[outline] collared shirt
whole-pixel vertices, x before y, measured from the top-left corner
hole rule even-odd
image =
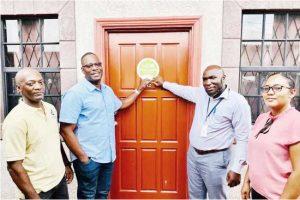
[[[259,115],[253,127],[251,136],[249,137],[248,151],[249,177],[251,185],[257,192],[269,199],[279,199],[283,191],[289,177],[293,170],[290,154],[289,147],[300,142],[300,112],[294,108],[290,108],[276,117],[270,115],[270,112]],[[256,139],[256,136],[260,130],[264,127],[266,122],[269,118],[273,118],[274,121],[270,127],[269,131],[265,134],[260,134]]]
[[[22,164],[28,175],[33,186],[37,193],[42,191],[45,192],[55,187],[62,179],[65,173],[65,167],[62,158],[60,146],[60,140],[59,129],[57,119],[57,114],[56,109],[52,105],[42,101],[45,110],[45,114],[42,108],[36,108],[28,105],[21,101],[7,116],[4,121],[3,126],[4,156],[6,161],[12,161],[23,160]],[[19,198],[24,198],[20,191]]]
[[[101,90],[93,85],[85,79],[81,82],[80,82],[67,91],[63,97],[62,102],[59,121],[62,122],[76,125],[75,133],[81,146],[86,154],[94,161],[100,163],[107,163],[112,162],[116,159],[115,140],[115,112],[121,107],[122,103],[115,95],[112,89],[105,84],[101,84]],[[75,155],[71,153],[71,161],[77,159]]]
[[[230,147],[235,137],[237,142],[235,150],[234,156],[231,160],[230,169],[239,174],[242,166],[246,159],[246,154],[248,138],[251,128],[251,116],[250,107],[245,98],[241,95],[227,88],[225,90],[218,98],[214,99],[209,96],[203,87],[195,87],[178,85],[178,84],[165,81],[163,85],[164,88],[179,96],[196,104],[195,108],[195,112],[189,137],[190,141],[190,145],[197,149],[204,150],[221,149]],[[207,122],[207,136],[203,137],[201,134],[201,130]],[[220,99],[224,99],[215,108],[206,121],[206,118],[209,113],[219,101]]]

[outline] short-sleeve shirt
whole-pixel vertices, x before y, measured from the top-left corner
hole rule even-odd
[[[269,112],[260,115],[253,126],[252,134],[249,140],[248,151],[249,177],[251,186],[262,195],[269,199],[279,199],[282,193],[288,178],[293,170],[289,154],[289,147],[294,144],[300,142],[300,112],[293,108],[291,108],[275,117],[271,116]],[[270,128],[269,132],[265,134],[260,134],[256,139],[255,137],[258,132],[262,129],[269,118],[273,118],[274,121]]]
[[[65,173],[65,167],[62,158],[60,146],[60,136],[56,109],[52,105],[42,101],[46,113],[40,108],[35,108],[28,105],[21,101],[7,116],[4,121],[3,126],[4,156],[5,161],[14,161],[23,160],[22,164],[27,173],[32,184],[37,193],[42,191],[45,192],[55,187],[62,179]],[[24,196],[19,195],[19,198],[24,198]]]
[[[81,146],[86,154],[94,161],[100,163],[107,163],[112,162],[116,159],[115,140],[115,112],[121,107],[122,103],[110,87],[104,84],[101,84],[101,89],[96,87],[85,79],[78,83],[68,90],[63,97],[62,102],[59,121],[62,122],[76,125],[74,132]],[[77,159],[75,155],[71,153],[71,161]]]

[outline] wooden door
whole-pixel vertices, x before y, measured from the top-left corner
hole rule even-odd
[[[187,198],[187,192],[186,157],[188,130],[188,103],[169,92],[152,86],[143,91],[133,106],[118,112],[117,117],[116,137],[117,149],[117,158],[115,164],[111,194],[111,198]],[[160,33],[109,33],[108,38],[108,69],[109,83],[118,97],[123,98],[132,93],[134,89],[138,87],[139,79],[136,73],[136,67],[138,62],[143,58],[147,57],[154,58],[158,63],[160,67],[160,73],[166,80],[183,84],[188,84],[188,48],[189,32],[162,32]]]

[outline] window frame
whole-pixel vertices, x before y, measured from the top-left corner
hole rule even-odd
[[[43,42],[42,33],[41,31],[42,27],[42,21],[46,19],[58,19],[58,14],[52,14],[48,15],[12,15],[14,16],[8,15],[2,15],[0,23],[1,45],[1,67],[3,95],[4,115],[5,117],[9,111],[8,104],[9,106],[8,97],[11,96],[19,97],[22,95],[9,94],[7,84],[8,78],[8,74],[12,73],[16,73],[25,66],[21,63],[21,67],[16,66],[12,67],[7,67],[5,60],[5,46],[12,45],[20,45],[20,52],[22,53],[22,57],[21,62],[23,62],[23,55],[22,51],[23,45],[39,45],[41,49],[41,66],[43,66],[43,56],[44,50],[43,45],[59,45],[60,41],[54,42]],[[22,34],[22,21],[25,20],[38,20],[39,25],[38,23],[40,34],[38,42],[23,42],[22,35],[20,35],[20,43],[10,42],[5,42],[5,31],[4,26],[5,20],[18,20],[18,34],[21,34]],[[36,69],[41,73],[44,78],[45,73],[60,73],[60,66],[56,67],[31,67],[32,69]],[[59,91],[59,94],[45,94],[45,98],[48,97],[61,97],[61,91]]]
[[[243,74],[247,72],[253,72],[258,73],[258,83],[260,83],[263,77],[262,77],[261,73],[281,72],[286,73],[294,72],[300,73],[300,66],[285,66],[287,58],[287,46],[288,42],[300,42],[300,35],[298,39],[288,39],[287,36],[288,30],[289,14],[294,14],[292,15],[299,14],[300,17],[300,10],[268,10],[270,11],[262,10],[243,10],[241,17],[241,31],[240,50],[239,73],[239,91],[247,100],[249,102],[248,98],[258,98],[257,111],[255,114],[256,118],[252,120],[253,124],[261,112],[260,107],[262,102],[263,103],[260,87],[258,87],[258,94],[256,95],[246,94],[242,93],[243,82],[242,82]],[[265,23],[267,14],[283,14],[285,18],[285,31],[283,39],[265,39],[265,28],[266,24]],[[263,65],[264,53],[264,42],[284,42],[284,50],[283,65],[279,65],[267,66]],[[261,39],[243,39],[243,21],[245,15],[250,15],[252,14],[259,14],[263,15],[262,28],[262,32]],[[242,66],[242,62],[243,44],[245,42],[261,42],[260,57],[260,65]],[[297,99],[300,98],[300,93],[296,97]],[[251,110],[252,117],[254,113],[253,114]]]

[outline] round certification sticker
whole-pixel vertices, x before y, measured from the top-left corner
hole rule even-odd
[[[159,74],[159,66],[158,64],[154,59],[150,58],[144,58],[138,63],[137,68],[137,72],[138,76],[142,79],[152,79],[158,76]]]

